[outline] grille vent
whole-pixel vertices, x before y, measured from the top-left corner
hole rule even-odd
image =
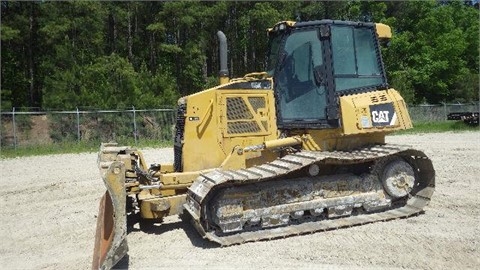
[[[262,97],[248,97],[248,99],[251,105],[255,111],[255,113],[258,113],[258,109],[263,108],[265,108],[265,99]]]
[[[252,121],[243,121],[239,122],[232,122],[228,123],[227,128],[228,126],[228,134],[232,134],[253,133],[260,132],[260,128],[256,122]]]
[[[227,119],[230,120],[251,119],[253,119],[253,116],[244,101],[241,97],[234,97],[232,98],[227,98]]]
[[[260,122],[255,119],[259,109],[263,109],[266,108],[266,102],[264,97],[249,97],[245,99],[241,97],[227,97],[226,100],[227,129],[227,134],[236,134],[234,135],[249,133],[258,133],[263,131],[259,123],[262,125],[265,130],[267,130],[267,124]],[[246,103],[247,101],[250,106]]]

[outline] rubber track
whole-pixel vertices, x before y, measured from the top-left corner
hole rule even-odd
[[[403,218],[421,213],[432,197],[435,187],[435,174],[432,163],[428,157],[421,151],[411,149],[407,146],[390,145],[378,145],[349,152],[336,151],[332,152],[323,152],[303,151],[285,156],[272,162],[246,169],[236,170],[217,170],[200,176],[189,189],[189,196],[199,204],[202,213],[204,213],[209,200],[222,188],[231,186],[270,180],[318,162],[325,164],[351,164],[368,162],[395,155],[401,156],[416,167],[419,185],[414,190],[415,194],[409,198],[404,206],[382,212],[309,222],[282,227],[261,229],[256,231],[247,231],[225,236],[218,236],[212,231],[206,231],[200,221],[200,214],[187,203],[184,207],[192,214],[192,220],[197,230],[207,238],[224,246],[297,235],[348,227],[381,221]]]

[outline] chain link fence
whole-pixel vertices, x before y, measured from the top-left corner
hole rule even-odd
[[[121,110],[87,110],[59,111],[28,111],[15,108],[10,112],[1,112],[0,147],[5,148],[16,148],[20,146],[30,146],[66,142],[89,142],[96,143],[112,141],[129,141],[135,143],[142,140],[148,140],[160,142],[173,142],[173,132],[176,116],[176,109],[172,107],[166,107],[158,109],[136,110],[133,106],[131,109]],[[409,106],[409,112],[413,123],[439,121],[446,121],[448,113],[457,112],[479,112],[479,104],[444,104],[442,105],[431,105]]]
[[[161,142],[172,141],[173,128],[175,123],[175,109],[170,107],[158,109],[138,110],[133,107],[131,109],[121,110],[87,110],[61,111],[25,111],[14,108],[11,112],[1,112],[1,133],[0,139],[1,147],[7,147],[30,146],[66,142],[89,142],[130,141],[136,144],[140,140],[151,140]]]
[[[409,113],[411,118],[414,123],[419,122],[425,122],[446,121],[448,114],[452,113],[461,112],[479,112],[479,104],[471,103],[473,104],[452,104],[430,105],[428,104],[424,105],[412,106],[408,106]]]

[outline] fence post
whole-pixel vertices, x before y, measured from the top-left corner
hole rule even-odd
[[[444,120],[443,118],[444,121],[447,120],[447,107],[446,102],[443,103],[444,107]]]
[[[13,107],[12,110],[12,118],[13,130],[14,144],[14,148],[16,152],[17,146],[16,129],[15,114],[15,107]]]
[[[137,145],[137,133],[136,118],[136,114],[134,106],[132,106],[133,114],[133,119],[134,133],[134,137],[135,145]]]
[[[80,125],[79,116],[79,110],[77,106],[76,110],[77,118],[77,141],[80,142],[80,130],[79,123]]]

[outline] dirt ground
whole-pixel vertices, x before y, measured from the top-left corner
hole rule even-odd
[[[122,265],[134,269],[182,269],[187,268],[214,269],[257,268],[262,269],[285,268],[316,269],[393,269],[397,268],[420,269],[478,269],[480,265],[480,132],[464,132],[394,136],[386,138],[389,143],[406,144],[424,151],[432,160],[436,170],[436,192],[424,214],[406,219],[371,224],[338,230],[221,248],[200,238],[191,225],[183,222],[177,216],[166,218],[165,223],[148,233],[136,229],[127,236],[130,249],[128,262]],[[0,268],[5,269],[86,269],[90,267],[99,199],[105,190],[96,167],[96,153],[72,154],[0,160],[1,201],[0,212]],[[148,163],[171,162],[173,157],[172,149],[148,149],[144,151]]]

